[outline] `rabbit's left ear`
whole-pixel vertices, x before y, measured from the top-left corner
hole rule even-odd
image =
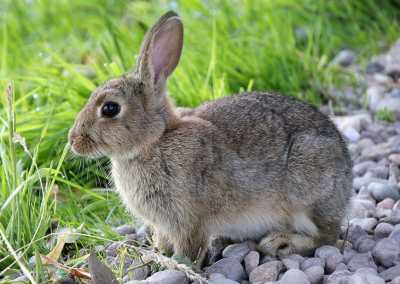
[[[174,12],[170,11],[163,15],[148,33],[146,34],[137,63],[137,71],[145,83],[149,83],[152,85],[163,85],[168,77],[175,69],[179,61],[183,45],[183,25],[178,15]]]

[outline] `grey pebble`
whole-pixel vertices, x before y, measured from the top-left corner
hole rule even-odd
[[[375,166],[376,164],[376,162],[367,160],[369,161],[364,161],[356,164],[355,166],[354,164],[352,171],[355,176],[362,176],[366,173],[368,169]]]
[[[105,252],[106,250],[106,255],[108,256],[115,257],[117,256],[119,247],[121,246],[121,242],[113,242],[111,243],[106,247]]]
[[[371,253],[369,252],[365,253],[358,253],[353,256],[349,261],[347,265],[348,269],[353,272],[360,268],[367,267],[373,268],[375,269],[377,268],[376,264],[375,264]]]
[[[381,64],[378,62],[371,62],[367,64],[366,71],[367,74],[382,73],[384,71],[385,67]]]
[[[136,231],[134,226],[129,224],[125,224],[125,225],[120,226],[113,229],[114,231],[120,235],[125,235],[134,234]]]
[[[219,273],[222,274],[227,278],[235,281],[239,281],[246,278],[246,274],[240,262],[235,258],[222,258],[222,259],[216,262],[210,266],[204,269],[207,274],[215,273]]]
[[[335,254],[333,254],[329,256],[325,259],[325,268],[328,273],[331,273],[335,271],[337,267],[338,264],[343,262],[344,260],[344,256],[339,253]]]
[[[384,238],[380,240],[379,240],[376,245],[372,252],[373,256],[377,263],[382,265],[386,267],[389,267],[395,264],[400,258],[400,247],[398,242],[392,239],[388,238]]]
[[[364,274],[354,273],[349,279],[349,284],[385,284],[385,281],[380,277],[376,275],[370,274]]]
[[[389,281],[394,279],[399,276],[400,276],[400,264],[397,264],[397,265],[387,269],[379,273],[379,276],[383,278],[385,281]]]
[[[286,268],[286,269],[290,270],[288,269],[299,269],[300,267],[300,263],[297,261],[293,259],[289,258],[284,258],[282,261],[282,262]]]
[[[347,67],[351,65],[355,60],[356,59],[356,55],[353,51],[348,49],[343,49],[345,50],[342,50],[333,58],[332,63],[334,65],[339,65],[343,67]]]
[[[302,271],[298,269],[289,269],[289,270],[285,272],[279,282],[281,284],[310,284],[310,282],[306,274]]]
[[[400,276],[399,276],[395,278],[390,282],[388,283],[390,284],[400,284]]]
[[[310,267],[315,266],[319,266],[324,267],[325,265],[325,261],[323,259],[315,257],[311,258],[308,258],[303,261],[300,266],[303,271],[309,268]]]
[[[223,250],[222,255],[224,258],[228,258],[231,257],[236,258],[240,263],[250,251],[250,250],[249,246],[247,242],[242,242],[244,243],[233,244],[229,245]]]
[[[307,276],[311,284],[316,284],[320,283],[323,277],[324,273],[324,269],[320,266],[312,266],[305,270],[304,272]]]
[[[394,240],[398,242],[399,244],[400,242],[400,224],[398,224],[394,226],[392,231],[389,236],[389,238]]]
[[[381,201],[385,199],[386,198],[390,198],[397,201],[400,197],[398,187],[394,185],[387,184],[383,183],[373,182],[368,185],[368,190],[377,201]]]
[[[362,237],[367,236],[368,236],[367,232],[363,230],[360,226],[350,226],[348,234],[348,238],[349,240],[352,244],[356,244],[357,240]]]
[[[350,221],[350,225],[353,226],[359,226],[365,231],[371,231],[374,229],[378,222],[375,218],[355,218],[351,220]]]
[[[130,263],[129,271],[125,277],[130,280],[142,280],[146,279],[146,278],[150,272],[150,270],[149,266],[142,266],[143,262],[137,259],[133,259],[131,265]],[[131,269],[131,268],[139,266],[141,266],[140,268]]]
[[[374,232],[375,238],[380,239],[388,237],[393,231],[394,227],[393,225],[388,223],[382,222],[383,223],[379,223],[375,228],[375,230]]]
[[[369,236],[364,236],[359,238],[354,245],[358,252],[363,253],[370,251],[375,247],[376,243],[372,236],[367,235]]]
[[[157,272],[153,274],[153,275],[146,279],[146,283],[151,284],[175,284],[180,283],[185,284],[189,284],[189,280],[183,272],[176,270],[166,270],[158,272]]]
[[[321,247],[320,247],[316,249],[315,253],[315,257],[325,259],[329,257],[329,256],[336,255],[340,255],[340,251],[337,247],[326,245]]]
[[[259,266],[252,271],[249,276],[250,283],[255,284],[262,284],[269,281],[275,281],[278,279],[279,273],[283,270],[283,266],[282,262],[278,261],[273,261],[266,263]]]
[[[257,267],[259,265],[260,259],[260,254],[256,251],[251,251],[245,256],[244,260],[245,268],[247,274],[249,275],[253,269]]]
[[[341,270],[343,271],[336,271],[327,277],[325,282],[323,283],[328,284],[339,284],[348,283],[350,276],[351,278],[352,273],[346,270]]]
[[[352,202],[351,210],[349,218],[352,219],[357,218],[361,218],[374,217],[376,214],[376,210],[375,203],[372,201],[368,199],[360,198],[356,197],[358,198],[353,198],[351,202]]]
[[[212,284],[239,284],[239,282],[228,279],[222,274],[217,273],[213,273],[209,275],[209,279]]]

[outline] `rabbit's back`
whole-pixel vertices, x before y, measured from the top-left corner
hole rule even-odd
[[[267,149],[273,145],[283,149],[286,143],[293,135],[312,130],[315,134],[336,139],[344,148],[344,144],[339,134],[330,119],[310,105],[293,98],[270,93],[252,92],[230,96],[217,100],[206,103],[194,110],[194,115],[211,122],[219,129],[224,137],[226,142],[242,151],[252,152],[256,154],[260,151],[272,151]],[[245,148],[249,145],[249,149]]]
[[[309,203],[318,202],[324,199],[334,198],[342,208],[346,207],[350,195],[351,185],[351,160],[344,142],[341,136],[330,119],[315,108],[294,98],[267,93],[252,92],[233,96],[207,103],[194,110],[194,115],[211,122],[217,129],[225,147],[235,154],[225,160],[233,174],[233,180],[237,180],[237,188],[258,190],[257,188],[264,191],[268,188],[272,191],[277,191],[292,200],[298,198],[303,199],[303,203]],[[342,184],[335,188],[332,183]]]

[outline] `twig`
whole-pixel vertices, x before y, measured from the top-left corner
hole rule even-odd
[[[347,226],[345,234],[343,239],[343,243],[341,248],[340,251],[343,255],[345,247],[347,241],[349,232],[350,224],[349,220],[347,218]]]
[[[143,259],[145,263],[144,265],[150,262],[155,262],[160,264],[170,269],[175,269],[184,272],[189,279],[193,281],[197,280],[201,283],[209,284],[210,282],[205,278],[191,269],[191,268],[184,264],[179,263],[173,259],[165,256],[159,253],[140,247],[128,244],[123,244],[135,250],[142,255],[142,259]],[[136,269],[136,267],[131,269]]]

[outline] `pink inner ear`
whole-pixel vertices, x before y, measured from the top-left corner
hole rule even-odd
[[[182,48],[183,42],[183,28],[182,24],[179,19],[180,18],[175,17],[168,20],[167,21],[154,36],[151,54],[155,83],[161,78],[167,78],[173,71],[178,64]]]

